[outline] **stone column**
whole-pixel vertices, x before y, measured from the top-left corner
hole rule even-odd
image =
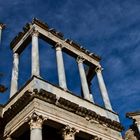
[[[56,47],[56,53],[57,67],[58,72],[59,86],[65,89],[67,89],[66,79],[64,65],[62,51],[62,45],[57,43],[55,47]]]
[[[71,128],[70,126],[66,126],[66,127],[62,129],[62,134],[63,140],[75,140],[75,136],[76,132],[77,132],[75,128]]]
[[[136,121],[135,123],[137,126],[139,133],[140,135],[140,121]]]
[[[77,60],[79,72],[81,81],[82,89],[85,100],[86,99],[90,101],[93,101],[91,99],[91,95],[90,94],[88,85],[85,72],[83,64],[84,59],[80,57],[78,57]]]
[[[109,98],[108,94],[104,81],[102,74],[102,68],[101,67],[97,67],[95,71],[96,71],[97,75],[97,77],[100,89],[101,93],[104,103],[106,109],[112,110],[112,108]]]
[[[32,75],[39,76],[40,76],[39,63],[39,53],[38,42],[38,38],[39,32],[35,30],[34,32],[33,30],[32,37]]]
[[[30,124],[30,140],[42,140],[42,127],[43,121],[44,121],[42,116],[40,116],[35,113],[34,112],[30,119],[29,126]]]
[[[0,24],[0,45],[1,43],[2,30],[5,28],[5,25],[1,23]]]
[[[11,97],[17,92],[18,88],[18,69],[19,61],[19,57],[18,53],[14,53],[13,56],[13,66],[12,73],[11,84],[10,97]]]

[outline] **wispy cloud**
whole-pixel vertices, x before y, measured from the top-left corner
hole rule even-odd
[[[7,24],[7,29],[3,33],[2,47],[0,45],[0,58],[2,59],[0,68],[0,72],[4,72],[6,76],[1,78],[1,81],[9,87],[10,85],[10,80],[12,64],[12,53],[9,48],[9,44],[13,37],[21,30],[23,26],[26,22],[30,22],[33,17],[37,17],[47,23],[51,26],[63,32],[66,37],[71,38],[75,40],[84,46],[88,49],[102,56],[102,60],[101,62],[104,68],[103,72],[105,81],[106,82],[111,100],[114,107],[121,115],[121,119],[123,120],[123,123],[127,123],[124,119],[124,115],[126,111],[132,110],[134,111],[139,108],[140,88],[140,64],[139,66],[140,52],[139,54],[140,48],[139,46],[140,42],[140,15],[139,17],[140,9],[140,0],[127,0],[121,1],[105,0],[87,0],[86,2],[83,0],[76,0],[78,1],[70,0],[65,1],[63,0],[58,1],[46,0],[26,0],[22,1],[16,0],[15,1],[5,0],[6,2],[0,1],[0,21]],[[80,85],[75,79],[74,75],[78,73],[74,60],[69,60],[69,58],[65,56],[66,64],[66,70],[68,78],[70,82],[69,86],[75,91],[80,90],[76,87]],[[48,70],[47,72],[50,79],[56,79],[57,74],[55,70],[54,70],[55,74],[51,76],[51,72],[49,73],[53,69],[56,69],[56,63],[54,67],[50,61],[52,57],[53,53],[42,48],[40,50],[42,62],[41,67]],[[5,96],[0,94],[0,102],[4,103],[8,99],[9,89]],[[74,66],[70,73],[68,67]],[[29,67],[28,69],[25,65],[25,69],[29,72]],[[46,44],[42,43],[39,45],[43,46]],[[73,79],[68,77],[73,75]],[[47,57],[45,53],[49,53]],[[98,92],[94,89],[93,87],[94,92]],[[27,58],[29,62],[31,60]]]

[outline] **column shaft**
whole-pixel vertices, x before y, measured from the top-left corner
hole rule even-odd
[[[2,28],[0,26],[0,43],[1,45],[1,40],[2,32]]]
[[[13,56],[13,67],[12,72],[11,85],[10,97],[11,97],[17,92],[18,88],[18,71],[19,59],[19,55],[16,53],[14,53]]]
[[[42,140],[42,125],[44,120],[42,116],[40,116],[35,113],[33,113],[30,119],[29,126],[30,124],[30,140]]]
[[[102,74],[101,70],[102,72],[102,69],[101,68],[97,68],[96,70],[97,76],[98,81],[101,93],[104,103],[106,109],[112,110],[112,108],[109,98],[108,94],[104,81]]]
[[[32,34],[32,75],[40,76],[39,63],[39,55],[38,40],[38,32],[36,31],[35,30]]]
[[[84,98],[90,101],[91,101],[91,99],[88,85],[85,72],[83,64],[83,60],[80,58],[77,59],[79,72],[81,81],[82,88],[83,92]]]
[[[59,44],[57,44],[56,47],[56,56],[57,64],[58,76],[60,88],[61,87],[65,89],[67,89],[66,79],[64,65],[62,52],[62,48],[60,47],[63,47]]]
[[[42,129],[36,128],[34,129],[32,129],[30,135],[30,140],[42,140]]]
[[[65,140],[75,140],[75,137],[67,136],[66,136],[62,139]]]

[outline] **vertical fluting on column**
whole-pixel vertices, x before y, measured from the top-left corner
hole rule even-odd
[[[63,60],[62,49],[62,45],[58,43],[55,45],[56,49],[56,53],[57,67],[58,74],[59,86],[65,89],[67,89],[66,79],[65,72],[64,64]]]
[[[0,44],[1,44],[2,32],[2,31],[5,27],[5,25],[1,23],[0,24]]]
[[[18,71],[19,67],[18,69],[19,61],[19,57],[18,53],[14,53],[13,56],[13,66],[12,73],[11,84],[10,97],[11,97],[17,92],[18,88],[18,73],[19,69]]]
[[[32,37],[32,75],[39,76],[40,76],[40,72],[39,61],[39,53],[38,42],[38,38],[39,32],[35,30],[34,32],[33,30]]]
[[[102,74],[102,68],[101,67],[97,67],[95,71],[96,71],[98,81],[99,85],[99,86],[101,93],[104,103],[106,109],[112,110],[112,108],[108,94],[104,81]]]
[[[40,116],[35,113],[33,113],[31,117],[29,122],[30,128],[30,140],[42,140],[42,125],[44,120],[42,116]]]
[[[62,129],[62,134],[63,140],[75,140],[75,135],[77,131],[75,128],[71,128],[71,127],[67,125],[67,126]]]
[[[77,60],[78,66],[80,77],[82,88],[83,93],[84,97],[84,99],[86,99],[90,101],[94,102],[92,98],[91,100],[91,95],[90,94],[88,85],[85,72],[83,63],[84,59],[80,57],[78,57]]]

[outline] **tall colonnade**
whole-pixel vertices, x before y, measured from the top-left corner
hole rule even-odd
[[[32,42],[32,46],[31,53],[32,59],[31,75],[40,76],[40,72],[39,57],[39,46],[38,41],[39,33],[37,30],[33,30],[32,35],[31,33]],[[65,90],[67,90],[67,84],[66,80],[64,63],[63,56],[63,48],[62,44],[58,43],[56,43],[55,48],[56,54],[57,68],[58,74],[59,86]],[[88,84],[84,67],[84,58],[80,57],[82,56],[77,56],[77,59],[76,59],[79,71],[80,78],[83,94],[85,99],[89,101],[94,103],[94,99],[90,93]],[[100,67],[96,67],[95,71],[97,76],[98,81],[101,93],[104,103],[106,109],[111,110],[112,110],[111,104],[109,99],[106,87],[104,81],[102,73],[102,68]],[[18,90],[18,74],[19,58],[19,54],[15,52],[13,55],[13,64],[12,75],[11,86],[11,90],[10,97],[12,97]]]

